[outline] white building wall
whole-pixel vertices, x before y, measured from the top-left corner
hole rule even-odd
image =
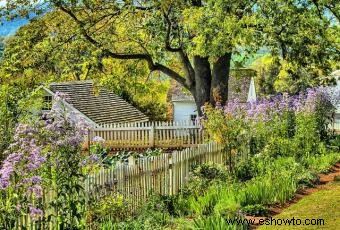
[[[176,121],[190,121],[191,119],[191,115],[198,115],[196,105],[194,101],[174,101],[173,104],[174,109],[173,114],[173,120]]]

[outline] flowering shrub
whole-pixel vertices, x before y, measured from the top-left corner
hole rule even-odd
[[[340,91],[335,89],[331,90],[322,87],[320,88],[309,89],[304,93],[298,95],[290,96],[286,94],[264,99],[251,103],[241,103],[237,100],[231,101],[225,106],[218,106],[215,108],[207,105],[204,109],[205,114],[204,125],[211,138],[220,143],[223,143],[228,156],[230,170],[233,167],[232,160],[238,157],[238,161],[244,156],[250,153],[252,155],[262,153],[278,156],[282,156],[293,155],[297,157],[314,153],[318,153],[320,142],[329,140],[329,134],[328,127],[331,121],[335,107],[340,101]]]
[[[81,145],[88,129],[87,125],[77,114],[69,113],[60,101],[66,99],[64,94],[58,93],[54,99],[55,103],[50,113],[43,115],[42,119],[36,122],[32,126],[20,124],[17,127],[14,138],[15,143],[11,144],[7,152],[8,157],[4,160],[0,170],[0,227],[7,229],[12,228],[15,221],[20,215],[30,215],[32,219],[43,221],[48,221],[49,217],[43,214],[48,210],[53,210],[57,217],[58,226],[64,229],[77,229],[84,225],[85,201],[84,190],[82,186],[85,176],[82,172],[82,164]],[[50,200],[52,200],[48,205],[47,210],[43,210],[42,203],[42,196],[45,191],[51,194]]]

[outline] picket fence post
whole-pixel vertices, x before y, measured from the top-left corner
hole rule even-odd
[[[150,143],[150,147],[155,147],[155,127],[153,121],[151,124],[150,134],[149,137],[150,138],[149,143]]]

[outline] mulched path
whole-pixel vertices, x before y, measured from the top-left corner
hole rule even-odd
[[[267,217],[262,217],[246,216],[246,219],[255,219],[255,225],[251,226],[251,229],[256,229],[259,225],[259,221],[262,219],[267,219],[276,215],[280,213],[285,209],[291,205],[298,202],[300,200],[304,197],[323,189],[325,189],[325,185],[330,182],[333,181],[336,176],[340,176],[340,162],[333,166],[328,174],[320,174],[318,175],[320,179],[319,183],[314,187],[310,188],[308,188],[298,191],[292,199],[286,203],[282,205],[273,205],[268,208],[269,212],[269,216]]]

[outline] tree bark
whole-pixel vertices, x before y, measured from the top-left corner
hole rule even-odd
[[[228,99],[228,83],[230,71],[230,66],[232,53],[226,53],[226,54],[218,58],[216,62],[213,64],[212,75],[211,86],[210,99],[210,103],[214,105],[217,103],[215,102],[220,102],[221,104],[225,104]]]
[[[198,113],[201,117],[202,114],[201,107],[206,103],[210,101],[211,79],[211,70],[209,61],[207,57],[194,56],[193,61],[194,65],[195,79],[195,88],[191,90],[195,91],[193,92],[192,92],[195,99],[196,104]]]

